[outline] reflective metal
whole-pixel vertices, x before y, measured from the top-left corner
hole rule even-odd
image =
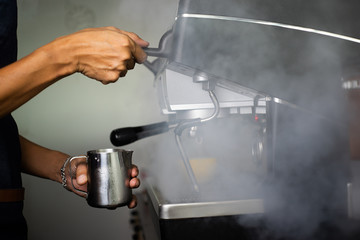
[[[150,198],[158,218],[161,219],[176,219],[195,218],[206,217],[225,216],[229,216],[247,214],[257,214],[265,212],[263,199],[258,198],[233,200],[215,201],[195,202],[191,202],[171,203],[163,199],[159,192],[155,190],[151,184],[147,184],[147,192]]]
[[[334,33],[324,31],[310,28],[292,25],[274,22],[265,21],[252,19],[234,17],[224,16],[212,15],[202,14],[183,14],[176,18],[187,18],[208,19],[220,20],[229,21],[233,21],[249,23],[278,27],[283,28],[295,30],[306,32],[327,36],[344,40],[357,43],[360,43],[360,39]]]
[[[102,208],[110,208],[110,209],[126,205],[132,200],[132,191],[129,185],[133,151],[128,151],[120,149],[100,149],[98,150],[88,151],[86,156],[76,156],[71,158],[70,162],[77,158],[86,158],[88,167],[88,179],[87,192],[81,190],[75,187],[73,183],[73,178],[71,181],[75,190],[86,194],[87,201],[90,206]],[[73,174],[70,172],[72,178]]]

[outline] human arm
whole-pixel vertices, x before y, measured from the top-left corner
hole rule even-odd
[[[61,183],[61,175],[60,170],[64,162],[69,156],[64,153],[46,148],[34,143],[21,136],[20,137],[21,152],[22,154],[21,164],[22,172],[43,178],[52,180]]]
[[[20,142],[22,154],[22,160],[21,164],[22,170],[25,173],[62,183],[61,174],[60,170],[66,160],[70,156],[64,153],[45,148],[32,142],[21,136],[20,137]],[[85,164],[78,164],[76,168],[76,181],[74,181],[75,186],[80,189],[86,191],[87,187],[87,168]],[[138,168],[134,164],[131,171],[130,188],[136,188],[140,185],[140,181],[137,177],[139,172]],[[129,208],[132,208],[136,206],[136,199],[134,195],[132,201],[128,205]],[[80,195],[77,191],[74,191],[71,184],[68,184],[67,188],[68,190]],[[67,182],[70,183],[71,180],[69,175],[66,174]]]
[[[28,101],[44,89],[62,78],[77,72],[106,84],[117,81],[118,78],[126,75],[127,71],[134,68],[135,63],[143,63],[146,59],[146,53],[141,49],[149,44],[135,34],[111,27],[95,28],[87,29],[65,36],[58,38],[51,42],[41,47],[25,57],[12,64],[0,69],[0,117],[7,115]]]

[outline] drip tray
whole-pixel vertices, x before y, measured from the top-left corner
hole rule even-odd
[[[159,190],[150,184],[146,184],[147,194],[159,219],[174,219],[197,218],[207,217],[240,215],[257,214],[264,213],[264,204],[263,199],[257,198],[233,200],[228,199],[224,200],[217,198],[216,200],[212,200],[208,197],[204,198],[197,194],[192,194],[183,198],[168,200],[164,199]]]

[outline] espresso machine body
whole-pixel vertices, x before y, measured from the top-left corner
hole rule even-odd
[[[142,137],[167,132],[156,139],[160,152],[170,154],[154,155],[153,163],[146,175],[145,191],[139,195],[139,220],[145,226],[153,226],[151,231],[143,227],[141,233],[159,239],[217,239],[221,236],[231,239],[329,239],[357,239],[359,235],[359,223],[354,216],[354,206],[352,188],[351,160],[349,154],[348,115],[346,92],[342,87],[342,79],[348,62],[358,58],[360,49],[358,13],[360,5],[356,0],[345,4],[340,1],[319,1],[201,0],[180,0],[177,15],[171,29],[162,36],[158,48],[146,49],[150,57],[157,57],[154,61],[145,64],[154,74],[162,113],[167,115],[169,120],[164,131],[149,131]]]

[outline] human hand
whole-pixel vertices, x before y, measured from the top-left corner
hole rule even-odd
[[[146,47],[150,44],[134,33],[121,30],[114,27],[104,27],[102,28],[90,28],[59,38],[52,42],[49,46],[59,51],[57,55],[63,57],[65,62],[70,62],[71,68],[70,73],[79,72],[90,78],[97,80],[105,84],[116,82],[120,77],[124,77],[128,70],[134,69],[135,63],[142,63],[146,60],[147,56],[141,47]]]
[[[76,167],[76,174],[75,172],[76,181],[73,182],[76,188],[77,188],[85,192],[87,191],[87,181],[88,183],[87,174],[87,169],[88,169],[86,164],[83,160],[82,162],[78,163]],[[128,184],[130,188],[135,189],[133,188],[138,188],[140,185],[140,181],[137,177],[139,173],[139,169],[136,165],[132,165],[132,167],[130,170],[130,174],[131,178]],[[135,194],[134,196],[133,194],[132,199],[128,205],[129,208],[135,208],[137,204],[137,200]],[[75,190],[71,187],[72,188],[68,189],[80,196],[85,197],[85,194],[80,193],[80,192]]]

